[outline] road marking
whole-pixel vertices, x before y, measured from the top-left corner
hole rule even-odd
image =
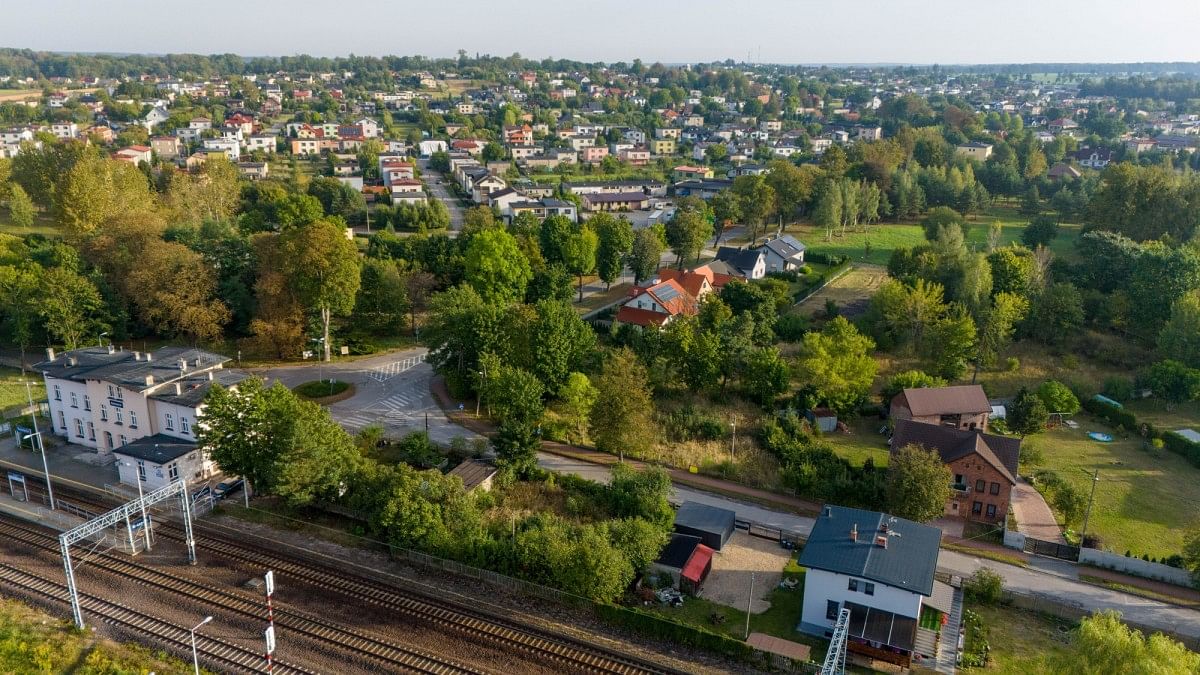
[[[425,354],[413,357],[409,357],[398,361],[388,363],[377,367],[368,372],[368,377],[376,381],[381,383],[422,363],[425,361]]]

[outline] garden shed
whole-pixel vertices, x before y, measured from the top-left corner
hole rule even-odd
[[[838,418],[836,412],[828,408],[817,408],[806,411],[805,416],[814,427],[824,433],[830,433],[836,431],[838,422]]]
[[[682,504],[675,515],[674,528],[677,533],[700,537],[701,543],[719,552],[732,535],[735,527],[735,513],[732,511],[695,502],[687,501]]]

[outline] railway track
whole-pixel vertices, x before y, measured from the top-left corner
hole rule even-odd
[[[374,605],[392,610],[426,623],[559,664],[584,671],[624,675],[647,674],[680,675],[684,672],[583,640],[523,624],[508,617],[414,590],[315,561],[299,555],[284,553],[234,539],[233,535],[203,521],[194,520],[196,547],[255,568],[274,570],[277,576],[288,577]],[[66,491],[77,504],[102,513],[113,506],[73,488]],[[160,517],[155,528],[156,535],[179,542],[184,541],[182,527]],[[245,538],[247,533],[236,532],[237,536]]]
[[[109,624],[132,631],[139,635],[148,635],[179,650],[191,652],[190,633],[188,629],[111,601],[87,594],[80,593],[80,602],[83,610]],[[221,639],[200,634],[196,636],[196,649],[206,662],[216,664],[230,672],[247,673],[265,672],[265,662],[263,654]],[[68,591],[65,584],[0,563],[0,581],[35,595],[69,605]],[[312,672],[297,666],[276,660],[274,664],[274,673],[304,675]]]
[[[275,623],[298,634],[369,658],[377,664],[410,672],[450,675],[481,673],[482,671],[423,652],[389,642],[367,634],[337,626],[318,617],[288,608],[275,608]],[[102,570],[218,608],[252,618],[262,618],[262,603],[225,591],[211,588],[130,561],[127,557],[104,553],[92,553],[87,561]],[[57,538],[43,529],[11,521],[8,516],[0,515],[0,534],[10,541],[16,541],[54,553],[58,551]]]

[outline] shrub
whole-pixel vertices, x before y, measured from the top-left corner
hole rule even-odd
[[[784,342],[796,342],[800,340],[808,329],[810,325],[809,321],[806,317],[796,314],[785,314],[778,317],[773,327],[773,329],[778,339]]]
[[[1008,357],[1005,361],[1006,368],[1008,372],[1017,372],[1020,368],[1020,360],[1016,357]]]
[[[293,390],[296,394],[305,398],[322,398],[342,393],[348,389],[350,385],[344,381],[324,379],[326,380],[309,381],[296,386]]]
[[[718,415],[697,410],[690,405],[681,409],[663,414],[664,427],[667,435],[673,441],[708,440],[715,440],[725,437],[727,430],[727,425]]]
[[[996,605],[1003,599],[1003,578],[1000,574],[989,568],[983,567],[976,571],[964,584],[964,593],[969,600],[986,605]]]
[[[1106,397],[1122,402],[1128,401],[1132,398],[1134,389],[1132,381],[1126,378],[1116,377],[1109,377],[1104,382],[1102,392]]]

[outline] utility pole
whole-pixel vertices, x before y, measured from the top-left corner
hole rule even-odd
[[[44,445],[43,439],[39,430],[38,431],[37,417],[40,410],[34,407],[32,395],[31,382],[27,380],[25,383],[27,388],[27,394],[30,407],[33,408],[31,415],[33,430],[31,437],[36,438],[36,447],[40,452],[42,457],[50,509],[55,510],[55,503]]]
[[[191,644],[193,656],[194,671],[195,675],[200,675],[197,650],[196,645],[196,631],[203,626],[213,620],[213,616],[207,616],[198,624],[194,627],[190,629]]]
[[[732,430],[730,452],[730,462],[733,463],[735,455],[736,437],[736,420],[732,420],[731,423]]]
[[[1088,507],[1086,511],[1080,538],[1081,547],[1086,534],[1094,499],[1094,494],[1098,480],[1098,469],[1096,469],[1093,474],[1092,481],[1092,486],[1090,494]]]
[[[745,638],[748,639],[750,632],[750,611],[753,597],[755,578],[755,573],[752,572],[751,579],[750,589],[747,602]]]

